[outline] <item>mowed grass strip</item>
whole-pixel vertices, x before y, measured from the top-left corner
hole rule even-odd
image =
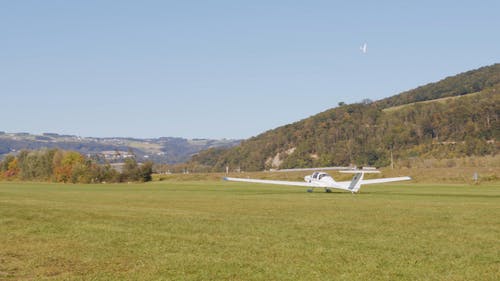
[[[500,184],[475,186],[455,185],[427,185],[410,183],[363,187],[361,195],[342,192],[328,194],[322,192],[306,193],[305,188],[248,184],[217,181],[196,181],[192,182],[159,182],[144,184],[102,185],[81,185],[14,183],[0,183],[0,280],[500,280]]]

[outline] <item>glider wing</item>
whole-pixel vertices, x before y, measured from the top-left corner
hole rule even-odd
[[[286,181],[268,180],[254,179],[236,178],[228,177],[224,177],[224,180],[229,181],[243,182],[256,183],[269,184],[282,185],[295,186],[316,187],[321,187],[313,183],[302,182]]]

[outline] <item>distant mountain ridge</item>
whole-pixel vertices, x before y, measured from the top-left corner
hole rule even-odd
[[[373,102],[367,99],[360,103],[338,106],[297,122],[271,130],[244,141],[240,145],[230,148],[213,148],[195,155],[190,162],[190,166],[215,171],[222,171],[227,167],[234,169],[251,171],[275,168],[288,168],[342,166],[351,164],[362,165],[386,166],[390,164],[391,154],[395,159],[424,158],[453,158],[480,155],[494,155],[498,153],[500,133],[500,64],[496,64],[466,72],[387,98]]]
[[[60,135],[56,133],[45,133],[38,135],[23,132],[19,133],[12,133],[0,132],[0,158],[10,153],[15,153],[21,150],[36,150],[46,148],[57,148],[67,150],[73,150],[89,156],[102,156],[103,158],[110,153],[122,153],[131,151],[140,161],[149,160],[159,163],[175,164],[187,161],[192,155],[206,149],[213,148],[230,147],[239,144],[240,140],[232,140],[224,139],[220,140],[208,139],[189,139],[174,137],[166,137],[142,139],[136,138],[105,138],[83,137],[68,135]]]

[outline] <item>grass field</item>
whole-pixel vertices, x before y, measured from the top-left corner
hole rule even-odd
[[[304,188],[245,184],[216,181],[165,181],[145,184],[101,185],[79,185],[16,183],[0,183],[0,280],[500,280],[500,185],[494,182],[479,186],[410,183],[363,187],[361,195],[341,192],[328,194],[322,192],[306,193]]]

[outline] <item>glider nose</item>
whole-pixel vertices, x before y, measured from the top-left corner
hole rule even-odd
[[[304,178],[305,182],[311,182],[311,176],[305,176]]]

